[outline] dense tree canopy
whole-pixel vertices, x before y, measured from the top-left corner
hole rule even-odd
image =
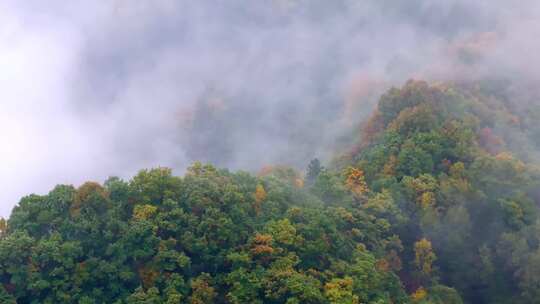
[[[540,173],[529,159],[517,157],[522,151],[512,150],[512,141],[533,137],[536,131],[525,127],[536,113],[514,113],[501,99],[498,107],[489,106],[498,98],[485,98],[490,90],[428,84],[411,80],[401,88],[392,89],[382,96],[377,110],[365,128],[357,147],[331,164],[322,166],[319,160],[312,160],[305,174],[288,167],[267,167],[256,176],[245,172],[234,172],[195,162],[182,177],[174,176],[169,168],[142,170],[128,182],[114,177],[103,183],[88,182],[78,187],[59,185],[46,195],[30,195],[22,199],[7,221],[0,220],[0,302],[5,303],[289,303],[417,303],[430,304],[489,303],[540,303],[540,225],[538,213]],[[521,127],[511,127],[522,117]]]

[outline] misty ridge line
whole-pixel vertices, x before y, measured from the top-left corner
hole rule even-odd
[[[9,144],[2,157],[8,165],[0,175],[0,180],[15,186],[3,195],[0,215],[7,215],[23,194],[46,191],[58,183],[79,184],[88,179],[102,180],[112,175],[127,177],[146,167],[166,166],[182,172],[196,159],[223,167],[255,171],[267,164],[285,164],[302,170],[314,156],[328,162],[336,151],[350,145],[351,136],[374,109],[379,96],[391,86],[400,86],[409,78],[439,82],[473,82],[488,78],[509,80],[508,91],[517,107],[536,102],[535,84],[540,70],[529,59],[540,50],[532,37],[538,34],[537,3],[531,0],[517,9],[502,1],[414,1],[398,4],[388,1],[344,1],[273,1],[262,3],[203,1],[195,3],[172,1],[135,2],[121,1],[87,3],[79,0],[67,5],[55,1],[45,4],[10,1],[1,4],[4,27],[0,35],[0,62],[7,67],[3,82],[2,135]]]

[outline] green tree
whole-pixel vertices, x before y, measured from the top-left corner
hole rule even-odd
[[[305,178],[307,186],[312,186],[315,182],[320,173],[325,169],[321,166],[321,164],[319,160],[320,159],[314,158],[308,165],[306,172],[306,176]]]

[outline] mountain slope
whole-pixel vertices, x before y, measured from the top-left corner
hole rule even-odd
[[[257,176],[244,172],[234,172],[195,162],[181,178],[165,168],[144,170],[128,181],[112,177],[103,184],[88,182],[79,187],[60,185],[44,196],[32,195],[23,198],[8,220],[0,226],[0,299],[6,303],[192,303],[468,303],[537,303],[540,293],[538,202],[540,173],[531,163],[535,161],[535,111],[520,111],[490,87],[434,84],[410,80],[401,88],[391,89],[381,97],[377,110],[357,138],[350,139],[358,144],[326,167],[313,159],[305,175],[282,166],[264,168]]]

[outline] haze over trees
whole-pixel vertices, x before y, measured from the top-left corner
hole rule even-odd
[[[218,167],[253,172],[266,165],[289,165],[302,172],[311,159],[318,158],[329,169],[332,156],[342,151],[357,138],[355,124],[365,121],[374,109],[380,95],[393,86],[401,86],[409,78],[437,81],[466,81],[496,78],[515,105],[530,109],[538,105],[540,70],[540,42],[540,0],[520,0],[519,4],[506,0],[417,0],[401,1],[379,0],[344,0],[186,1],[164,0],[142,1],[116,0],[33,1],[1,0],[0,5],[0,58],[2,69],[0,96],[0,135],[2,139],[0,184],[8,184],[0,194],[0,216],[7,217],[21,197],[30,193],[45,194],[57,184],[81,184],[88,180],[103,181],[111,174],[127,180],[142,168],[168,167],[181,174],[195,161],[208,162]],[[483,131],[493,147],[505,129],[494,125]],[[511,143],[524,147],[532,143],[522,136]],[[534,155],[530,154],[514,156],[525,159]],[[539,133],[532,139],[538,142]]]
[[[323,165],[316,159],[307,164],[306,172],[283,166],[265,167],[256,175],[241,171],[233,172],[195,161],[183,176],[174,176],[169,168],[144,169],[128,181],[113,177],[103,183],[87,182],[78,187],[58,185],[46,195],[30,195],[23,198],[6,221],[0,219],[0,302],[5,303],[288,303],[373,303],[456,304],[465,303],[540,303],[540,224],[538,216],[540,197],[540,171],[533,151],[538,151],[538,110],[520,110],[491,82],[468,85],[454,83],[436,84],[410,80],[400,88],[392,88],[381,96],[377,109],[366,124],[347,139],[354,148],[341,151],[333,160]]]

